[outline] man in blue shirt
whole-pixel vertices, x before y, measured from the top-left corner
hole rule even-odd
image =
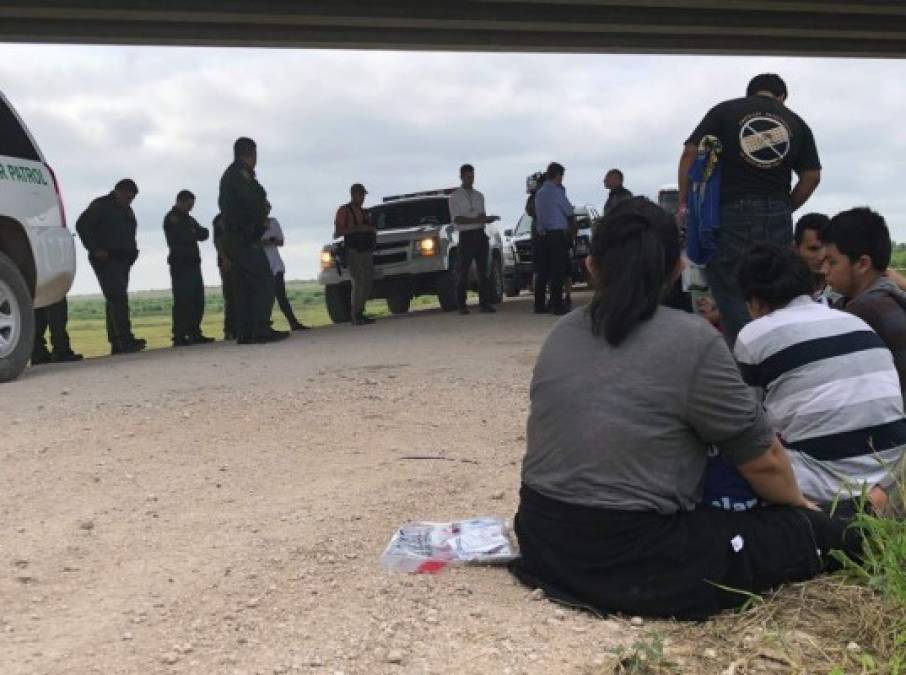
[[[535,313],[545,313],[550,312],[557,315],[565,314],[568,310],[563,301],[563,287],[566,276],[569,244],[569,233],[575,232],[575,219],[573,206],[567,198],[563,182],[565,168],[558,163],[552,162],[547,169],[545,181],[535,196],[535,212],[534,227],[536,235],[534,251],[535,273]],[[547,285],[550,284],[550,304],[546,304]]]

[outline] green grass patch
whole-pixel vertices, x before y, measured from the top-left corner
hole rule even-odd
[[[148,349],[170,348],[172,336],[172,293],[168,290],[130,292],[130,310],[135,336],[148,340]],[[105,322],[105,305],[102,295],[69,297],[69,330],[74,351],[93,357],[109,354],[110,346],[107,340]],[[315,282],[293,281],[287,283],[287,295],[296,315],[304,324],[315,327],[331,324],[325,305],[323,287]],[[204,334],[220,339],[223,335],[223,299],[220,287],[206,288],[205,314],[202,326]],[[412,299],[411,310],[435,308],[439,305],[435,296],[424,296]],[[384,300],[375,300],[368,303],[366,313],[376,317],[386,316],[390,312]],[[279,330],[288,330],[288,324],[276,304],[273,315],[274,327]]]
[[[865,542],[863,558],[858,564],[845,559],[844,570],[859,582],[874,590],[901,608],[903,617],[906,618],[906,520],[899,518],[882,518],[871,515],[859,514],[852,525],[862,532]]]
[[[906,493],[906,484],[901,483],[894,487],[895,494],[891,496],[892,508],[885,518],[863,512],[857,515],[852,526],[861,532],[864,542],[862,558],[858,563],[841,556],[843,571],[852,581],[873,591],[877,604],[884,608],[887,620],[873,638],[876,648],[871,652],[860,655],[859,663],[863,672],[876,673],[906,674],[906,513],[902,513]],[[838,666],[832,673],[849,672],[842,666]]]

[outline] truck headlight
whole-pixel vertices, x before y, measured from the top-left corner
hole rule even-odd
[[[415,242],[415,254],[422,256],[432,256],[437,255],[439,248],[439,243],[437,239],[432,237],[419,240]]]
[[[333,253],[329,250],[322,250],[320,257],[321,266],[322,270],[326,270],[331,269],[334,265],[334,258]]]

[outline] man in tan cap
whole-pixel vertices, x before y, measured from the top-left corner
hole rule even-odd
[[[358,326],[374,323],[374,319],[364,314],[365,305],[371,294],[374,270],[373,263],[373,253],[376,243],[376,231],[367,212],[363,207],[367,191],[361,183],[355,183],[350,187],[351,201],[339,207],[335,219],[335,236],[344,238],[345,248],[345,261],[352,279],[352,287],[351,320],[353,325]]]

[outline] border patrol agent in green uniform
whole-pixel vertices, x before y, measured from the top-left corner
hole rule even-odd
[[[86,250],[106,301],[106,319],[108,338],[114,354],[136,352],[145,348],[146,341],[135,337],[132,331],[129,313],[128,288],[130,271],[138,256],[136,237],[137,223],[131,204],[138,192],[138,187],[132,179],[123,179],[118,182],[110,194],[95,199],[77,220],[76,229]]]
[[[213,338],[204,336],[200,330],[205,306],[204,285],[201,270],[201,259],[198,242],[207,240],[210,231],[200,225],[190,214],[195,204],[195,195],[186,189],[177,194],[175,205],[165,217],[163,226],[169,251],[168,261],[172,282],[173,304],[172,313],[174,346],[184,346],[214,342]]]
[[[70,337],[67,330],[68,316],[68,302],[65,296],[62,300],[52,305],[34,310],[35,322],[35,337],[31,359],[32,366],[48,363],[72,362],[82,360],[83,355],[73,352],[71,348]],[[48,351],[45,334],[50,328],[50,339],[53,351]]]
[[[264,189],[256,179],[254,171],[257,161],[257,149],[254,140],[242,137],[234,143],[234,161],[225,171],[220,181],[219,204],[225,227],[224,247],[234,278],[235,307],[238,326],[237,343],[242,344],[259,344],[288,338],[289,332],[272,330],[271,316],[275,299],[273,275],[261,242],[270,208]]]
[[[213,236],[214,245],[217,252],[217,262],[221,279],[224,313],[224,339],[228,341],[235,340],[238,332],[238,325],[235,312],[234,277],[230,261],[226,254],[224,243],[224,237],[225,233],[222,215],[217,213],[212,222]]]

